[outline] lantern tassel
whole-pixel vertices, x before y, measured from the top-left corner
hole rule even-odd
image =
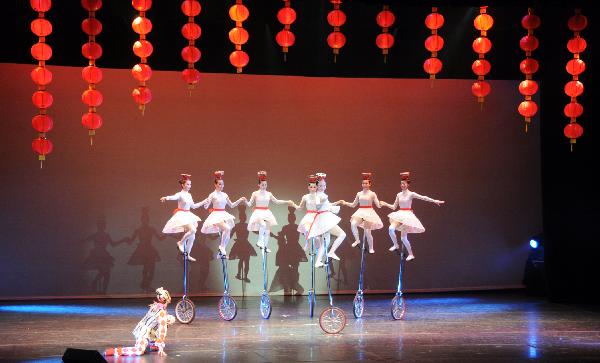
[[[284,52],[283,55],[284,62],[287,62],[287,53]]]
[[[93,136],[90,136],[90,146],[93,146]]]

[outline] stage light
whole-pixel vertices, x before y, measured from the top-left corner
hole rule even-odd
[[[531,240],[530,238],[529,244],[532,249],[537,249],[539,245],[539,244],[538,240],[537,240],[533,238]]]

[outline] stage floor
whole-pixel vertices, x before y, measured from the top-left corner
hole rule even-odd
[[[216,309],[217,298],[193,298],[197,308],[196,319],[189,325],[175,324],[168,330],[166,357],[161,358],[152,352],[139,357],[113,358],[107,356],[107,361],[138,362],[172,361],[177,362],[224,361],[277,362],[391,360],[441,362],[512,362],[536,360],[560,362],[600,362],[600,313],[582,307],[550,303],[519,291],[498,292],[426,294],[408,294],[406,320],[394,321],[389,314],[392,295],[367,295],[363,319],[355,319],[352,312],[352,295],[335,296],[335,304],[345,310],[348,320],[345,328],[339,335],[326,335],[319,327],[318,314],[328,303],[327,296],[318,296],[315,318],[309,318],[306,296],[273,296],[273,313],[269,320],[262,319],[258,310],[259,299],[254,297],[238,298],[238,316],[231,322],[220,321]],[[131,331],[147,310],[148,299],[108,299],[56,301],[0,302],[0,361],[60,362],[66,347],[103,351],[107,347],[135,344]],[[173,313],[175,298],[169,312]]]

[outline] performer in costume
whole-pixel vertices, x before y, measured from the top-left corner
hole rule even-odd
[[[168,326],[174,323],[175,317],[168,314],[167,307],[171,300],[169,292],[161,287],[156,290],[157,300],[150,305],[147,313],[138,323],[132,332],[136,339],[136,343],[134,347],[117,347],[107,349],[104,353],[105,356],[118,356],[123,355],[128,356],[144,354],[149,344],[151,351],[158,351],[159,356],[166,356],[164,349]]]
[[[267,175],[266,171],[258,171],[258,184],[259,190],[252,193],[250,200],[245,203],[249,207],[255,204],[253,211],[249,219],[247,230],[250,231],[259,231],[257,245],[261,249],[266,248],[266,252],[272,252],[268,247],[268,242],[270,237],[271,227],[277,225],[275,217],[268,207],[271,201],[277,204],[287,204],[291,206],[294,205],[292,201],[285,201],[276,199],[272,193],[267,191]]]
[[[219,247],[220,253],[224,256],[226,256],[226,248],[229,241],[231,231],[235,224],[235,217],[225,211],[225,207],[235,208],[241,201],[246,201],[245,196],[232,203],[227,194],[223,192],[224,186],[224,181],[223,179],[224,171],[215,171],[214,174],[215,178],[214,182],[215,186],[215,191],[213,192],[206,198],[207,202],[204,207],[207,208],[212,204],[212,211],[204,222],[200,232],[205,234],[209,234],[221,232],[221,239]]]
[[[338,225],[341,220],[340,218],[336,216],[340,211],[340,207],[332,205],[328,200],[328,196],[325,192],[327,187],[326,174],[321,172],[315,174],[317,177],[317,194],[323,202],[318,212],[324,213],[318,218],[328,218],[335,217],[337,220],[336,225],[331,229],[323,234],[317,239],[321,240],[318,245],[323,248],[325,248],[323,242],[327,242],[326,245],[330,247],[328,254],[328,257],[338,260],[340,259],[335,252],[339,247],[347,235]],[[329,243],[331,234],[337,237],[332,245]],[[322,251],[319,256],[323,256]]]
[[[420,221],[414,214],[411,207],[414,198],[434,203],[438,205],[444,204],[444,201],[433,199],[429,197],[420,195],[407,189],[410,182],[410,172],[400,172],[401,180],[401,192],[397,194],[394,204],[391,204],[381,201],[381,205],[388,207],[394,210],[399,206],[399,211],[393,212],[388,215],[390,223],[389,230],[389,235],[394,245],[388,250],[393,251],[399,248],[396,235],[396,230],[401,231],[401,239],[408,252],[407,261],[415,258],[409,241],[407,237],[407,233],[423,233],[425,229]]]
[[[194,242],[198,224],[201,219],[190,211],[191,208],[195,209],[208,203],[208,199],[198,203],[194,203],[193,199],[189,191],[191,188],[191,174],[181,174],[182,179],[179,180],[182,190],[174,195],[161,197],[159,201],[163,202],[166,200],[177,200],[178,204],[178,208],[174,210],[173,216],[167,222],[162,232],[165,233],[179,233],[184,232],[183,236],[177,243],[178,249],[182,254],[186,245],[188,261],[197,261],[190,254]]]
[[[359,206],[359,208],[351,217],[351,228],[355,241],[352,245],[353,248],[360,244],[360,239],[358,229],[358,227],[362,227],[366,235],[369,248],[369,253],[373,254],[375,252],[373,246],[373,239],[371,231],[375,229],[379,229],[383,227],[383,224],[380,218],[373,209],[373,205],[381,209],[381,206],[377,197],[376,193],[370,190],[371,185],[372,173],[362,173],[362,191],[358,192],[353,202],[349,203],[343,200],[335,202],[334,205],[342,204],[348,207],[354,207]]]
[[[308,189],[309,193],[303,196],[299,205],[293,204],[296,209],[306,208],[306,214],[299,223],[297,230],[303,234],[306,240],[311,238],[320,236],[327,232],[337,235],[336,241],[333,242],[337,249],[345,237],[345,234],[337,225],[341,219],[328,210],[322,210],[322,204],[327,200],[317,195],[317,175],[310,175],[308,178]],[[325,253],[324,246],[320,244],[315,267],[321,267],[325,265],[321,261]],[[334,253],[328,256],[339,260],[339,257]]]

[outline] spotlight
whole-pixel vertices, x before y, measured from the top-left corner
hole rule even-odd
[[[529,244],[532,249],[537,249],[539,245],[539,244],[538,240],[537,240],[533,238],[531,240],[530,238]]]

